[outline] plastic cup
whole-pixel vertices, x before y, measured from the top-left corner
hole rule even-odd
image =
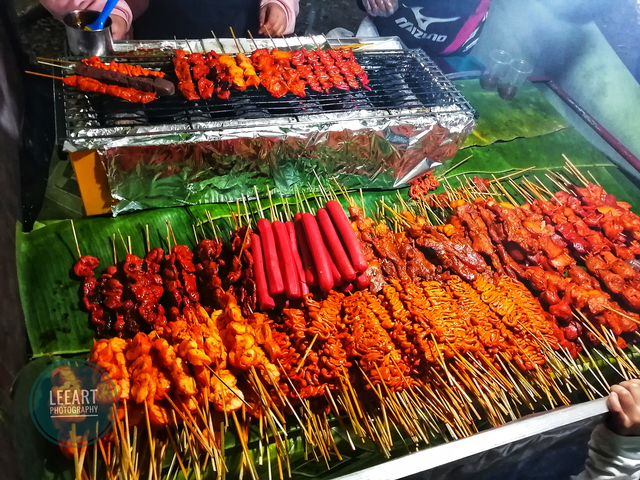
[[[95,56],[104,56],[113,53],[113,40],[111,30],[111,19],[108,18],[103,29],[99,30],[84,30],[84,27],[97,20],[101,12],[90,10],[76,10],[68,13],[63,17],[63,22],[65,26],[70,50],[72,54],[86,57]]]
[[[495,50],[490,53],[489,61],[485,71],[481,77],[480,82],[483,89],[488,90],[494,90],[498,84],[501,78],[505,76],[509,70],[512,58],[510,54],[503,50]]]
[[[498,87],[498,92],[501,98],[508,100],[512,100],[515,96],[518,89],[532,72],[533,68],[531,64],[524,60],[519,59],[515,59],[510,62],[510,67],[507,73],[500,81]]]

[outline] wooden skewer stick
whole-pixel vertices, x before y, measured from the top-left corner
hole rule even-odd
[[[258,476],[255,470],[255,466],[252,462],[249,449],[248,449],[245,437],[241,428],[237,417],[236,412],[232,412],[232,417],[234,421],[243,452],[249,467],[249,470],[252,476],[253,480],[258,480]]]
[[[76,430],[76,424],[73,422],[70,434],[71,434],[71,440],[73,447],[73,455],[75,471],[75,476],[76,480],[82,480],[78,454]]]
[[[233,39],[236,45],[239,54],[240,53],[244,53],[244,52],[241,48],[239,43],[235,35],[232,27],[229,27]]]
[[[266,26],[264,27],[267,33],[267,35],[271,41],[274,47],[274,49],[277,49],[277,45],[271,35],[269,30]]]
[[[38,60],[38,63],[44,65],[51,66],[57,68],[65,69],[69,69],[73,70],[74,68],[73,66],[69,65],[62,65],[44,61]]]
[[[120,239],[122,243],[126,253],[129,254],[130,254],[130,252],[125,241],[123,236],[120,230],[118,228],[118,233],[120,237]]]
[[[29,74],[43,77],[48,78],[50,78],[58,80],[64,80],[64,78],[62,77],[45,74],[44,74],[37,72],[29,71],[25,71],[25,73]]]
[[[99,440],[96,440],[93,447],[93,455],[92,464],[93,468],[92,471],[91,480],[97,480],[97,472],[98,450],[98,446]],[[100,437],[99,436],[99,422],[100,421],[96,422],[96,438]]]
[[[289,51],[293,51],[294,49],[289,45],[285,36],[283,35],[285,34],[281,34],[281,36],[284,41],[286,45],[289,50]]]
[[[598,375],[593,374],[598,382],[603,387],[605,394],[610,390],[610,386],[606,379],[600,370],[597,364],[581,338],[579,336],[578,341],[582,346],[584,351],[588,357],[592,366],[597,371]]]
[[[229,385],[224,382],[221,378],[209,365],[205,365],[218,380],[228,389],[240,400],[248,407],[250,407],[249,406],[246,401],[235,392]]]
[[[318,334],[316,334],[312,340],[307,348],[296,369],[295,372],[296,374],[300,370],[304,363],[314,344],[318,336]]]
[[[174,243],[174,248],[177,244],[177,242],[172,228],[171,223],[168,219],[167,221],[167,226],[169,230]]]
[[[316,42],[314,37],[313,35],[309,35],[309,36],[313,42],[316,47],[317,50],[321,50],[321,49],[320,45]]]
[[[255,49],[258,50],[258,46],[250,30],[247,30],[247,32],[250,38],[254,44]]]
[[[116,236],[114,232],[110,238],[112,246],[113,258],[114,265],[117,265],[118,261],[117,250],[116,240]]]
[[[461,166],[462,164],[466,163],[469,159],[473,157],[473,155],[470,155],[458,163],[454,165],[447,170],[441,175],[437,176],[437,178],[446,178],[447,174]]]
[[[150,243],[149,225],[147,224],[145,224],[145,241],[146,245],[147,253],[151,250]]]
[[[521,186],[517,184],[511,179],[509,179],[509,184],[524,198],[526,202],[530,204],[533,202],[534,198]]]
[[[185,42],[187,45],[187,47],[191,54],[193,54],[194,53],[190,45],[188,40],[185,37]]]
[[[585,187],[587,186],[589,182],[573,163],[571,162],[567,156],[563,153],[562,156],[565,160],[567,164],[571,167],[571,169],[579,180],[583,183]]]
[[[565,177],[565,176],[558,172],[554,172],[556,176],[564,182],[567,187],[571,186],[572,184],[572,182]]]
[[[504,180],[512,177],[517,176],[526,172],[532,170],[536,168],[537,167],[534,166],[521,170],[518,171],[502,177],[496,178],[493,179],[495,180],[490,180],[490,182]]]
[[[551,176],[549,174],[545,174],[545,176],[561,190],[567,193],[569,193],[569,191],[564,187],[566,186],[562,185],[556,180]]]
[[[220,48],[221,52],[221,53],[225,54],[226,53],[221,42],[220,41],[213,30],[211,30],[212,35],[218,44]]]
[[[155,444],[154,439],[151,428],[149,416],[148,406],[146,401],[144,401],[145,417],[148,435],[149,447],[151,459],[152,466],[153,478],[157,480],[157,476],[155,458]]]
[[[177,459],[185,479],[189,477],[187,471],[183,462],[179,454],[180,449],[179,448],[177,443],[174,439],[169,427],[168,425],[166,429],[167,431],[169,440],[172,445]]]
[[[588,171],[589,176],[591,177],[594,183],[600,186],[600,184],[596,178],[595,178],[591,172],[592,171]]]
[[[209,211],[207,210],[205,211],[207,219],[207,220],[212,230],[212,233],[215,239],[217,236],[216,230],[215,228],[212,217]]]
[[[192,224],[192,228],[194,236],[196,246],[199,242],[199,241],[195,224]]]
[[[82,256],[79,246],[79,244],[75,228],[73,220],[70,220],[70,222],[74,238],[76,248],[77,250],[79,260]]]
[[[304,45],[302,41],[298,35],[295,35],[294,33],[294,35],[298,41],[302,50],[306,50]]]
[[[41,60],[53,62],[62,63],[74,64],[77,62],[68,60],[54,58],[46,57],[36,57],[36,60]]]
[[[618,310],[608,306],[605,306],[604,308],[621,316],[635,323],[640,325],[640,321]]]

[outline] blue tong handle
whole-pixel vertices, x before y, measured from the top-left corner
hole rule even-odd
[[[90,24],[85,27],[85,30],[102,30],[104,27],[106,21],[118,2],[118,0],[108,0],[106,3],[104,8],[97,20]]]

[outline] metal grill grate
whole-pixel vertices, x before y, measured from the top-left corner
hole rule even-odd
[[[107,96],[80,92],[70,87],[63,87],[57,96],[64,109],[66,136],[69,141],[88,139],[189,133],[236,127],[240,124],[253,127],[280,122],[301,122],[326,121],[328,116],[335,122],[350,118],[356,111],[359,118],[416,114],[439,114],[451,112],[475,114],[473,108],[422,50],[388,50],[357,53],[356,57],[369,76],[371,90],[334,91],[328,94],[314,92],[307,87],[307,98],[298,98],[291,94],[278,99],[271,96],[264,88],[233,91],[230,100],[212,100],[186,101],[178,92],[174,96],[160,98],[146,105],[133,104]],[[168,80],[176,80],[170,56],[125,56],[109,58],[124,63],[129,62],[149,68],[159,68],[165,72]]]

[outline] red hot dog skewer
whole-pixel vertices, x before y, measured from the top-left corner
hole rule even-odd
[[[251,251],[254,261],[254,274],[256,285],[256,290],[258,306],[261,310],[269,310],[275,307],[275,300],[270,296],[265,272],[262,248],[260,237],[255,234],[251,234]]]
[[[363,290],[367,288],[368,287],[370,283],[370,279],[366,272],[364,272],[359,274],[354,282],[355,287],[359,289],[359,290]]]
[[[321,247],[324,251],[327,257],[333,281],[335,287],[339,287],[343,285],[344,281],[336,266],[336,265],[329,252],[323,240]]]
[[[306,236],[303,224],[301,219],[302,215],[301,213],[297,213],[294,217],[294,226],[296,234],[297,242],[303,266],[304,276],[308,287],[314,287],[318,285],[317,275],[313,258]]]
[[[263,255],[270,296],[274,297],[284,292],[284,285],[281,273],[274,235],[271,223],[267,219],[261,218],[257,223],[258,230],[261,238],[263,250]]]
[[[309,289],[307,283],[298,248],[297,243],[295,228],[293,222],[289,221],[285,223],[285,225],[289,238],[292,253],[295,264],[299,282],[300,286],[301,295],[304,296],[309,293]]]
[[[285,225],[283,222],[276,220],[272,224],[276,242],[278,257],[284,285],[284,291],[289,299],[300,298],[301,294],[299,281],[295,265],[288,233]]]
[[[332,258],[343,281],[350,282],[354,281],[356,277],[356,273],[342,244],[330,217],[326,209],[319,208],[316,215],[320,227],[325,244]]]
[[[260,213],[262,218],[257,221],[257,227],[261,238],[263,255],[265,266],[266,275],[268,283],[269,292],[272,297],[276,297],[284,292],[284,285],[280,268],[275,240],[271,223],[264,217],[257,190],[254,186],[255,193]]]
[[[315,217],[309,213],[303,213],[301,219],[302,224],[304,228],[304,232],[313,257],[318,279],[318,285],[323,292],[327,293],[334,287],[334,280],[330,264],[331,260],[325,246]]]
[[[347,251],[353,267],[356,273],[362,273],[366,271],[368,267],[362,248],[348,219],[341,205],[338,201],[332,200],[326,203],[326,208],[338,232]]]

